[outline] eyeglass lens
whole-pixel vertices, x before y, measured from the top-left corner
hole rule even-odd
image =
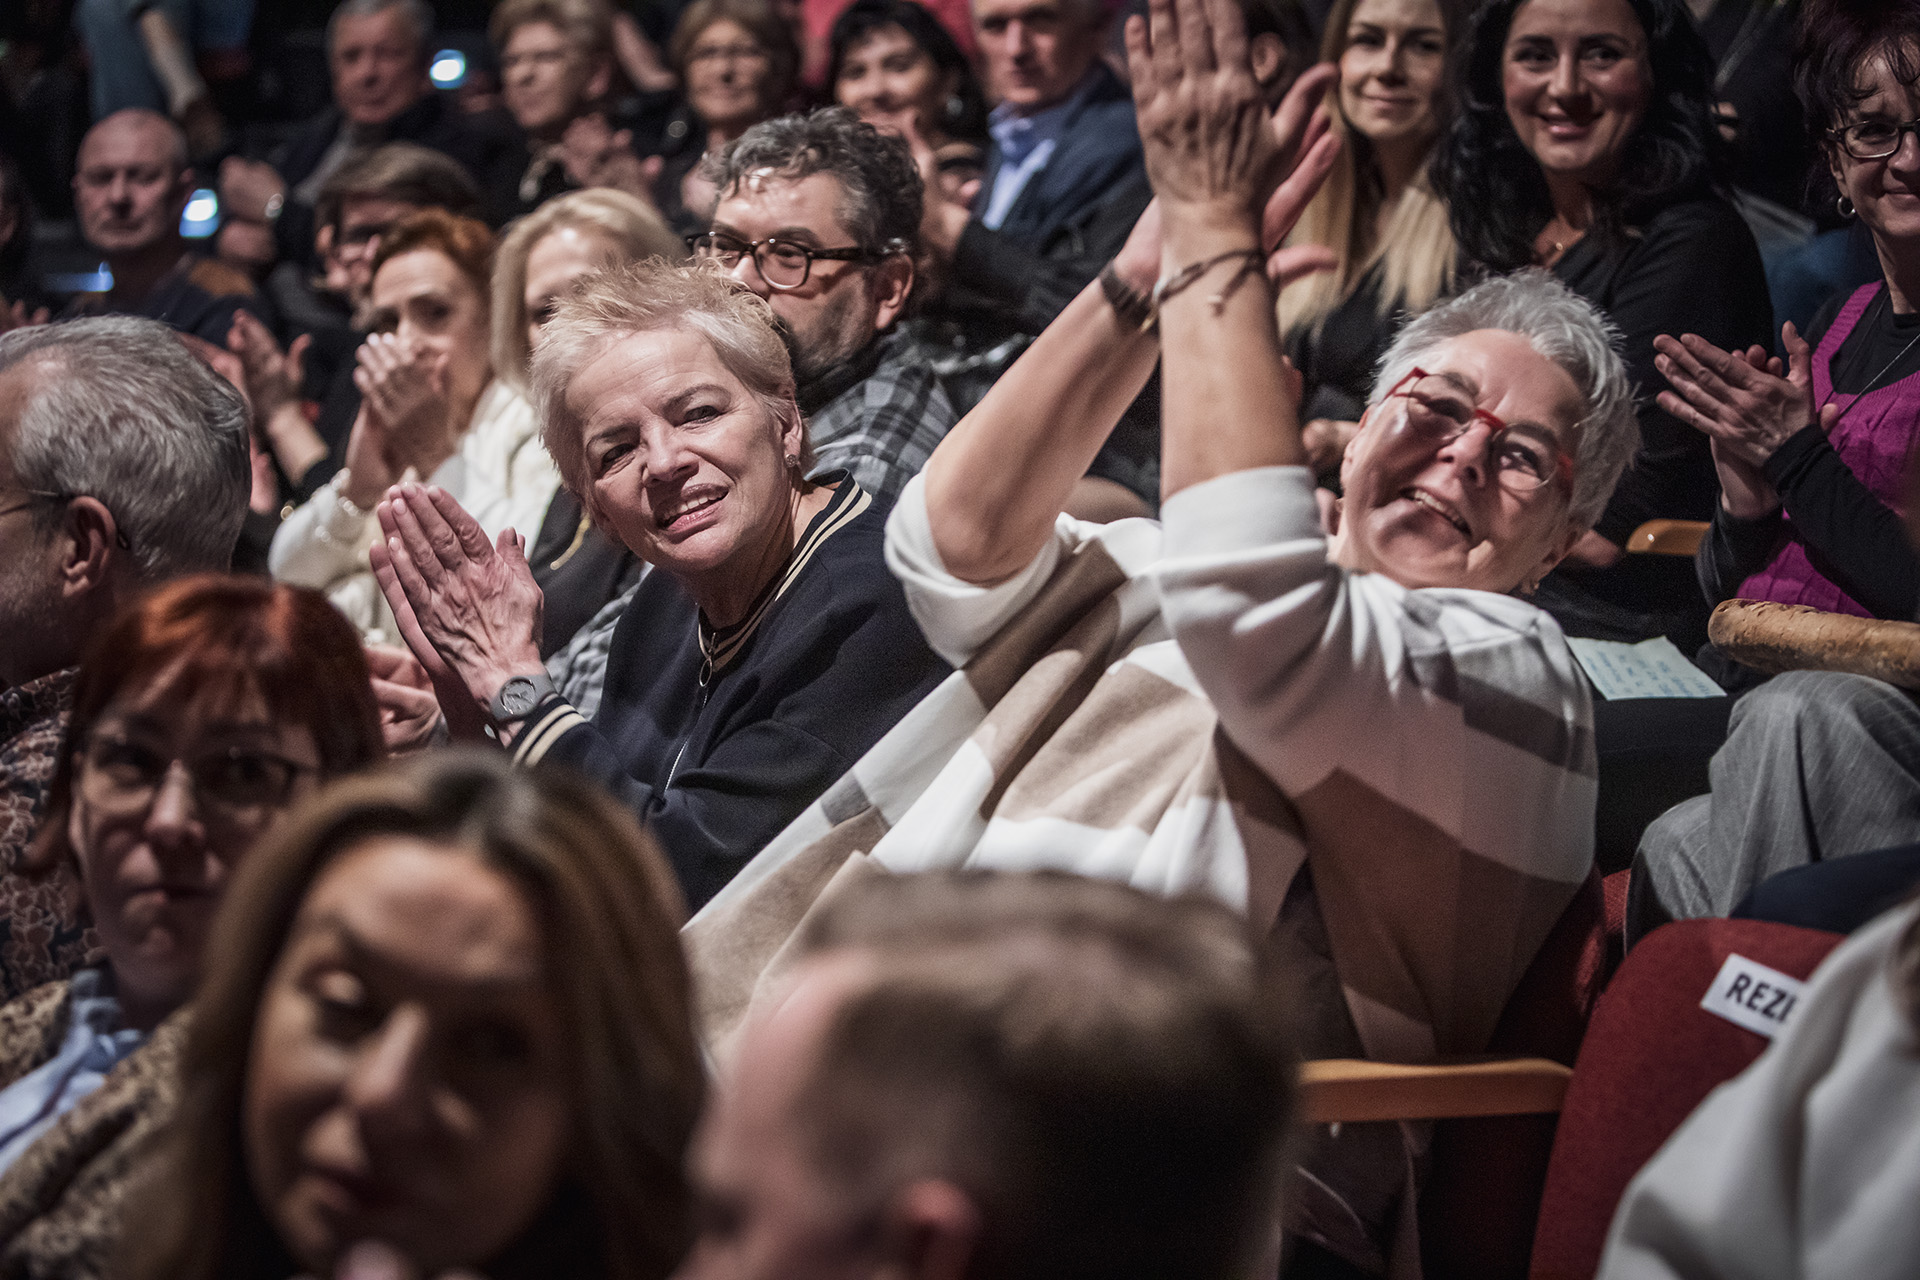
[[[1499,423],[1488,440],[1488,454],[1503,485],[1522,491],[1538,488],[1553,478],[1556,468],[1555,454],[1548,445],[1531,434]],[[1443,378],[1429,375],[1413,381],[1405,391],[1415,423],[1450,441],[1464,433],[1479,416],[1474,404]],[[1492,426],[1499,421],[1486,415]]]
[[[257,816],[262,810],[284,804],[301,767],[269,753],[235,747],[205,753],[183,761],[199,800],[232,818]],[[89,740],[82,779],[82,790],[90,802],[107,811],[124,812],[145,806],[159,790],[176,760],[168,750],[128,737],[101,735]]]

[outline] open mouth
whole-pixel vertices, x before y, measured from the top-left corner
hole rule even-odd
[[[1415,504],[1433,512],[1453,526],[1470,544],[1475,541],[1471,528],[1462,516],[1450,505],[1424,490],[1410,487],[1401,494]]]
[[[660,511],[656,516],[656,527],[665,530],[670,530],[679,524],[688,522],[695,516],[718,503],[725,495],[725,490],[714,487],[705,487],[681,495],[678,501]]]

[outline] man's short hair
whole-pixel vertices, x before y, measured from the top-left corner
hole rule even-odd
[[[395,142],[350,155],[322,184],[315,203],[319,225],[338,227],[347,200],[374,198],[400,202],[423,208],[438,208],[463,217],[478,217],[481,211],[481,192],[465,168],[446,154],[415,143]]]
[[[929,1176],[955,1182],[980,1208],[983,1234],[973,1275],[994,1280],[1222,1280],[1247,1274],[1274,1238],[1294,1095],[1294,1062],[1275,970],[1242,918],[1210,899],[1159,899],[1119,884],[1050,873],[943,872],[873,878],[822,904],[797,943],[802,956],[869,952],[872,970],[832,1013],[810,1080],[795,1107],[818,1169],[855,1215],[875,1212],[906,1183]]]
[[[795,182],[820,172],[835,177],[844,192],[837,214],[860,248],[875,256],[900,252],[917,254],[924,199],[922,179],[906,141],[864,122],[847,107],[827,107],[807,113],[789,114],[752,126],[724,150],[706,161],[704,172],[725,199],[746,177],[764,172]]]
[[[169,154],[168,158],[171,170],[176,178],[191,167],[190,146],[184,130],[174,121],[162,113],[143,107],[127,107],[114,112],[94,123],[82,137],[82,150],[87,138],[112,122],[129,123],[137,121],[157,127],[166,135]]]
[[[92,497],[107,507],[127,540],[137,575],[150,581],[229,567],[249,500],[248,407],[233,387],[187,350],[171,328],[150,319],[111,315],[27,328],[0,336],[0,373],[32,361],[41,367],[8,439],[2,440],[19,486],[34,493]],[[43,533],[57,525],[62,513],[55,504],[34,507],[34,516]]]
[[[504,53],[506,45],[519,27],[538,22],[547,23],[559,31],[576,53],[590,63],[613,55],[613,14],[605,0],[502,0],[489,20],[489,37],[496,50]]]
[[[1486,280],[1454,298],[1437,304],[1404,326],[1382,358],[1370,400],[1377,404],[1434,346],[1477,330],[1504,330],[1526,338],[1535,351],[1567,372],[1582,396],[1583,413],[1575,449],[1574,485],[1568,515],[1581,529],[1591,527],[1606,507],[1620,475],[1640,447],[1640,435],[1628,373],[1618,351],[1620,332],[1599,310],[1543,269],[1531,268]]]
[[[330,15],[326,29],[326,48],[329,58],[334,49],[338,26],[342,19],[371,17],[398,8],[402,20],[414,36],[418,58],[423,64],[428,56],[430,40],[435,28],[434,12],[427,0],[344,0]]]

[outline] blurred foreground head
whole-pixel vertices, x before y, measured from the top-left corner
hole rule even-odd
[[[1124,886],[1055,874],[936,873],[859,881],[824,906],[800,941],[804,957],[782,1002],[751,1023],[697,1141],[693,1168],[702,1210],[700,1240],[682,1276],[704,1280],[882,1275],[990,1280],[1181,1277],[1204,1280],[1249,1274],[1275,1245],[1286,1131],[1293,1112],[1293,1062],[1273,973],[1238,916],[1211,901],[1157,899]]]

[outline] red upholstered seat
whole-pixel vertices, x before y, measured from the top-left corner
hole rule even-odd
[[[1530,1274],[1533,1280],[1592,1280],[1611,1220],[1628,1182],[1713,1088],[1746,1068],[1769,1042],[1762,1036],[1700,1008],[1700,1002],[1729,954],[1737,954],[1804,980],[1842,939],[1840,935],[1751,920],[1701,919],[1673,923],[1651,933],[1628,956],[1594,1010],[1562,1108],[1534,1239]]]

